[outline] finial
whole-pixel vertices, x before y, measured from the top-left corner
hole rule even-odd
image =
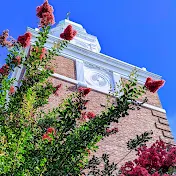
[[[70,14],[72,12],[67,12],[66,17],[67,20],[69,20]]]

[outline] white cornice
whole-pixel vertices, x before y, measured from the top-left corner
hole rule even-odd
[[[69,43],[67,47],[62,51],[61,55],[74,60],[79,59],[93,64],[99,67],[101,67],[105,69],[110,71],[115,72],[121,75],[121,77],[128,78],[129,74],[136,68],[137,70],[138,78],[138,82],[142,84],[144,84],[147,77],[151,77],[154,79],[161,79],[161,76],[155,74],[144,70],[143,69],[127,63],[114,58],[101,53],[92,52],[92,51],[86,49],[73,44]],[[61,41],[60,40],[60,38],[52,35],[48,35],[47,44],[46,43],[46,48],[51,48],[55,42]],[[33,44],[36,39],[36,37],[38,32],[33,29],[28,27],[27,30],[28,31],[32,33],[32,39],[31,43]]]
[[[80,82],[77,80],[75,80],[71,78],[69,78],[65,76],[55,73],[51,75],[57,79],[60,79],[74,84],[80,86],[78,85],[82,86],[82,85],[86,87],[86,84],[82,82]],[[166,110],[162,108],[157,107],[146,103],[145,103],[141,105],[143,106],[142,107],[153,110],[164,113],[165,115],[166,111]],[[108,93],[107,91],[103,91],[98,89],[94,87],[89,87],[93,90],[98,91],[105,94],[109,94]],[[137,102],[140,103],[142,102]]]

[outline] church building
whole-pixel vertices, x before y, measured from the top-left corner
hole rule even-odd
[[[48,49],[52,47],[55,42],[57,43],[60,39],[60,35],[69,24],[77,31],[77,35],[75,37],[61,53],[60,56],[56,56],[54,60],[51,62],[54,69],[54,74],[48,79],[56,86],[61,83],[62,85],[58,96],[50,95],[49,102],[44,108],[46,110],[51,109],[58,106],[66,96],[72,93],[79,87],[88,87],[93,90],[85,97],[90,100],[87,105],[87,110],[97,114],[101,112],[106,104],[106,100],[110,89],[114,89],[116,84],[122,79],[128,79],[129,75],[136,67],[138,76],[138,84],[144,85],[147,77],[151,77],[156,80],[162,79],[159,75],[149,72],[144,68],[140,68],[107,55],[101,53],[101,45],[98,40],[97,37],[87,33],[83,26],[67,19],[66,19],[59,22],[59,23],[56,27],[51,29],[47,42],[45,46]],[[111,162],[117,163],[122,158],[129,152],[126,146],[127,140],[135,138],[136,134],[141,134],[145,131],[153,131],[153,138],[149,143],[153,142],[160,139],[168,143],[174,143],[174,139],[170,129],[166,115],[166,111],[162,106],[158,94],[147,91],[148,102],[142,105],[141,110],[130,111],[130,115],[120,119],[119,123],[114,126],[118,128],[119,132],[111,135],[98,143],[99,148],[95,156],[100,156],[104,153],[109,154]],[[18,86],[20,82],[19,81],[24,77],[25,69],[23,66],[21,69],[17,68],[16,69],[12,76],[17,79],[16,86]],[[38,31],[37,29],[27,28],[27,32],[31,32],[32,36],[31,44],[33,44],[36,39]],[[133,160],[136,155],[135,151],[132,152],[124,159],[122,164],[126,161]],[[25,52],[28,53],[29,47]]]

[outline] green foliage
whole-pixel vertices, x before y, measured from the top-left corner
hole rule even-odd
[[[69,96],[56,108],[47,113],[39,110],[43,106],[48,103],[48,99],[55,89],[52,84],[47,81],[53,72],[49,70],[45,69],[54,56],[58,55],[63,48],[67,46],[68,41],[63,40],[52,48],[47,50],[44,59],[39,59],[50,29],[49,26],[40,30],[34,45],[31,47],[38,50],[38,52],[31,50],[28,56],[24,55],[24,50],[17,44],[9,50],[7,64],[12,72],[16,66],[12,61],[13,58],[20,55],[23,59],[21,64],[26,68],[25,76],[21,82],[21,86],[17,88],[14,94],[8,97],[7,93],[14,80],[3,77],[1,78],[0,93],[0,138],[1,142],[0,149],[0,175],[13,175],[17,176],[26,175],[63,176],[68,174],[73,175],[79,175],[82,168],[84,168],[88,162],[88,150],[95,151],[98,149],[97,143],[106,136],[106,130],[112,121],[118,123],[119,118],[124,117],[132,110],[141,105],[135,103],[137,98],[145,92],[142,86],[137,86],[137,80],[133,73],[129,81],[124,84],[123,80],[118,93],[109,96],[114,96],[115,103],[107,106],[106,110],[96,115],[96,117],[84,123],[79,123],[82,111],[86,109],[85,102],[89,101],[78,92],[73,93]],[[117,165],[109,163],[108,156],[103,154],[103,160],[105,164],[105,169],[100,175],[110,175]],[[47,129],[50,127],[54,128],[57,132],[47,134]],[[137,146],[139,142],[133,141],[128,145],[131,147]],[[145,142],[148,138],[144,135],[140,141]],[[46,139],[42,139],[43,134],[48,135]]]
[[[149,132],[144,132],[144,133],[140,135],[136,135],[136,138],[134,139],[130,139],[127,143],[127,147],[129,150],[136,149],[139,147],[143,145],[151,139],[152,139],[151,135],[154,133],[151,131]]]
[[[88,163],[85,167],[84,169],[88,169],[89,170],[87,175],[90,176],[115,176],[114,174],[116,170],[117,172],[117,164],[114,163],[110,164],[109,159],[109,155],[105,154],[103,154],[101,158],[96,157],[93,155],[92,159],[90,159]],[[104,167],[100,169],[99,165],[103,163],[104,165]]]

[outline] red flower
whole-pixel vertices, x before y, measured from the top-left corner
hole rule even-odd
[[[138,154],[137,152],[138,158],[136,159],[132,162],[130,162],[131,164],[130,171],[129,168],[128,163],[121,167],[122,173],[130,176],[137,175],[143,175],[147,174],[146,169],[149,173],[153,176],[161,176],[158,173],[159,170],[164,169],[164,170],[162,171],[167,172],[170,167],[174,167],[176,164],[176,147],[174,146],[168,146],[162,141],[156,141],[151,147],[147,148],[147,146],[143,146],[138,149]],[[163,176],[167,176],[168,175],[163,173]],[[145,168],[146,170],[142,169]]]
[[[52,139],[49,135],[45,133],[42,137],[43,141],[44,140],[52,141]]]
[[[68,25],[64,31],[64,32],[60,34],[60,37],[63,39],[68,40],[72,40],[75,36],[77,33],[77,32],[75,29],[74,31],[71,25]]]
[[[83,114],[82,112],[82,117],[80,117],[84,120],[88,119],[86,112],[84,112]]]
[[[53,133],[51,134],[56,134],[56,132],[55,128],[51,127],[50,126],[47,130],[47,133],[45,134],[50,134]]]
[[[17,42],[21,44],[21,46],[25,48],[26,47],[30,45],[30,42],[32,35],[30,32],[25,33],[23,36],[20,36],[18,37]]]
[[[88,121],[88,119],[93,119],[96,115],[92,112],[87,112],[89,113],[84,112],[83,114],[82,112],[82,116],[81,119],[84,120]]]
[[[42,48],[42,51],[40,52],[42,52],[40,56],[40,60],[42,60],[45,56],[46,52],[46,48]]]
[[[9,94],[13,94],[15,91],[15,90],[14,86],[11,86],[9,92]]]
[[[40,20],[40,26],[43,27],[48,25],[52,25],[55,24],[54,15],[52,13],[46,12],[47,13],[43,13],[43,16]]]
[[[130,176],[150,176],[150,175],[146,169],[140,166],[135,166],[137,167],[133,168],[133,170],[128,173]]]
[[[48,0],[46,0],[42,5],[37,7],[36,12],[37,10],[37,14],[36,14],[40,19],[40,23],[41,27],[43,27],[49,25],[53,25],[55,22],[53,12],[54,11],[52,6],[50,4],[49,6]]]
[[[153,80],[153,79],[149,77],[146,79],[145,86],[149,91],[154,93],[160,88],[164,85],[165,81],[163,80]]]
[[[114,133],[118,132],[118,128],[114,127],[116,128],[109,129],[109,127],[106,131],[107,133],[116,132]]]
[[[60,84],[56,86],[55,89],[57,89],[53,92],[57,97],[59,95],[59,91],[62,85],[63,84]]]
[[[21,57],[20,56],[16,56],[16,58],[12,60],[14,63],[17,63],[17,65],[20,65],[21,61]]]
[[[109,133],[112,131],[110,129],[106,129],[106,132]]]
[[[8,30],[4,30],[2,34],[1,36],[0,34],[0,44],[3,48],[4,46],[11,47],[13,45],[12,41],[13,40],[9,41],[8,42],[9,32]]]
[[[4,75],[8,75],[9,73],[9,66],[6,64],[4,65],[0,68],[0,74]]]
[[[83,94],[83,96],[85,96],[92,90],[89,88],[79,87],[78,89],[78,93],[79,92]]]
[[[91,119],[95,117],[96,115],[92,112],[88,112],[87,114],[87,118]]]

